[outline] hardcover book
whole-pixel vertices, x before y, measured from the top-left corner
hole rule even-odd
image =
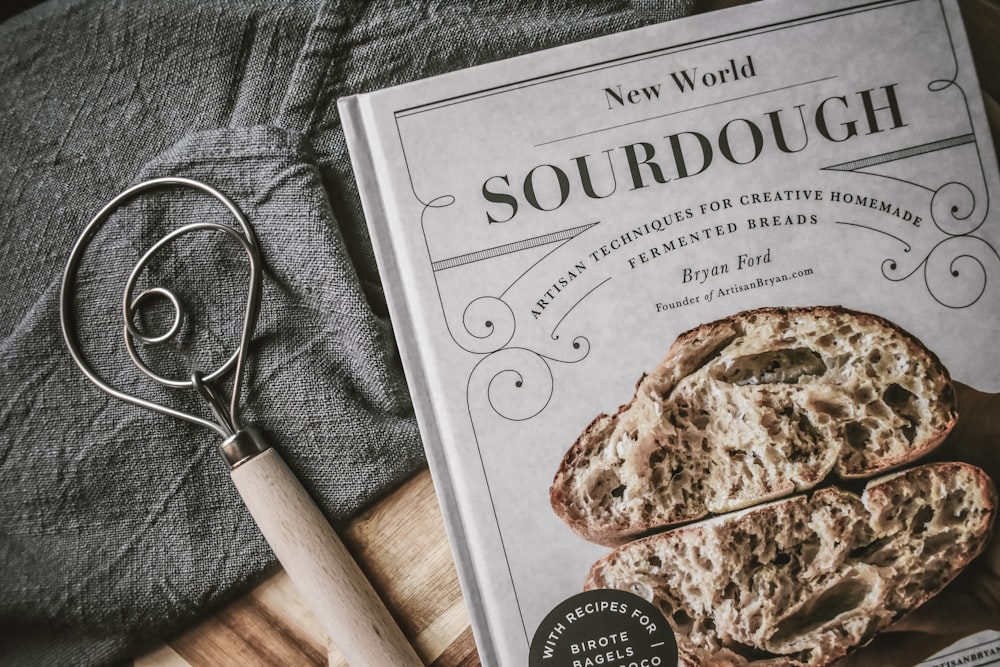
[[[892,630],[949,620],[952,645],[925,664],[989,664],[1000,654],[999,635],[960,625],[944,610],[981,576],[980,565],[991,553],[996,494],[991,465],[993,394],[1000,390],[1000,254],[997,162],[958,6],[943,0],[773,0],[618,34],[340,100],[349,147],[411,391],[483,662],[492,665],[693,665],[824,665],[906,635]]]

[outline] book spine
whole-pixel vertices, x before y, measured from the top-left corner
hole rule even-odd
[[[429,384],[415,335],[416,325],[406,300],[390,289],[384,289],[394,334],[404,366],[406,380],[439,502],[475,638],[481,663],[488,667],[500,664],[493,641],[473,559],[468,547],[467,534],[447,459],[435,411],[427,388]],[[363,96],[350,96],[337,101],[353,168],[381,280],[384,286],[395,285],[405,287],[393,244],[392,232],[389,222],[390,208],[378,187],[380,156],[375,128],[367,98]]]

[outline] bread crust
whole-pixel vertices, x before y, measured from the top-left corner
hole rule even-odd
[[[942,442],[957,421],[954,392],[948,372],[935,355],[901,327],[877,315],[852,311],[836,305],[801,308],[762,308],[741,312],[720,320],[701,325],[679,335],[658,367],[639,378],[633,398],[611,415],[598,414],[563,457],[550,489],[550,502],[557,515],[575,532],[588,541],[613,546],[654,530],[697,520],[709,515],[772,500],[816,486],[832,472],[842,479],[865,479],[922,458]],[[694,492],[664,517],[653,513],[647,517],[598,521],[581,506],[580,491],[573,488],[580,470],[616,444],[610,441],[627,419],[640,420],[633,413],[649,409],[649,395],[663,396],[663,406],[673,399],[676,389],[696,373],[706,374],[706,364],[717,363],[720,353],[732,347],[753,347],[745,344],[746,332],[756,327],[777,330],[783,323],[850,322],[854,332],[871,330],[898,347],[898,357],[924,375],[938,395],[933,397],[936,423],[905,446],[875,455],[853,453],[841,442],[816,442],[815,455],[821,459],[815,465],[795,468],[796,479],[782,479],[780,474],[771,475],[746,497],[735,497],[716,508],[698,506]],[[763,359],[769,349],[782,356],[779,362],[794,366],[799,360],[807,372],[810,364],[822,363],[826,367],[837,363],[837,357],[817,348],[815,341],[807,345],[794,336],[787,340],[777,339],[755,354]],[[638,442],[653,461],[659,447],[667,457],[685,449],[684,437],[668,433],[653,444]],[[818,383],[789,382],[779,377],[783,393],[823,389]],[[771,400],[775,394],[764,384],[738,390],[759,400]],[[834,331],[831,335],[831,349],[845,348]],[[900,387],[901,402],[910,401],[914,392]],[[609,489],[597,489],[606,495],[616,491],[612,475]],[[917,408],[902,406],[899,412],[915,412]],[[658,503],[659,499],[645,497],[642,502]],[[736,478],[732,483],[736,487],[744,482]],[[873,446],[885,447],[883,442],[872,442]]]
[[[941,591],[988,544],[998,498],[993,482],[982,470],[966,463],[942,462],[906,469],[870,481],[861,496],[831,487],[705,520],[629,543],[594,563],[583,588],[617,588],[641,595],[660,609],[676,633],[682,664],[703,666],[766,667],[771,666],[822,667],[842,658]]]

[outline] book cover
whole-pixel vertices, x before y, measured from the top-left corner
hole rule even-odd
[[[1000,384],[1000,353],[993,341],[1000,319],[997,163],[958,7],[942,0],[774,0],[613,35],[339,101],[348,143],[418,418],[484,664],[669,665],[678,653],[689,664],[826,664],[868,642],[959,574],[989,543],[995,500],[990,470],[968,465]],[[978,634],[926,664],[986,664],[1000,652],[994,634]]]

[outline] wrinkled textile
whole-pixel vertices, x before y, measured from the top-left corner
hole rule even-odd
[[[687,11],[687,2],[556,2],[527,4],[469,0],[448,4],[383,0],[361,5],[310,0],[175,2],[70,0],[39,5],[0,25],[0,364],[0,664],[102,664],[118,662],[216,606],[273,565],[272,555],[242,505],[215,450],[216,433],[109,398],[86,380],[64,348],[58,313],[62,272],[74,241],[100,207],[128,185],[166,174],[203,180],[231,197],[254,225],[265,259],[263,301],[244,390],[246,420],[261,426],[330,518],[344,518],[424,464],[422,451],[336,110],[338,97],[675,17]],[[90,242],[78,276],[74,315],[83,349],[100,376],[123,390],[205,415],[205,405],[189,392],[164,389],[133,368],[122,343],[121,298],[129,270],[155,239],[185,223],[205,220],[233,224],[225,210],[200,192],[167,187],[122,207]],[[172,346],[141,352],[156,371],[183,379],[224,362],[238,337],[248,270],[239,248],[221,233],[188,234],[163,250],[139,279],[139,287],[171,286],[190,304],[179,339],[197,349],[192,361]],[[148,329],[163,328],[173,316],[162,300],[149,299]]]

